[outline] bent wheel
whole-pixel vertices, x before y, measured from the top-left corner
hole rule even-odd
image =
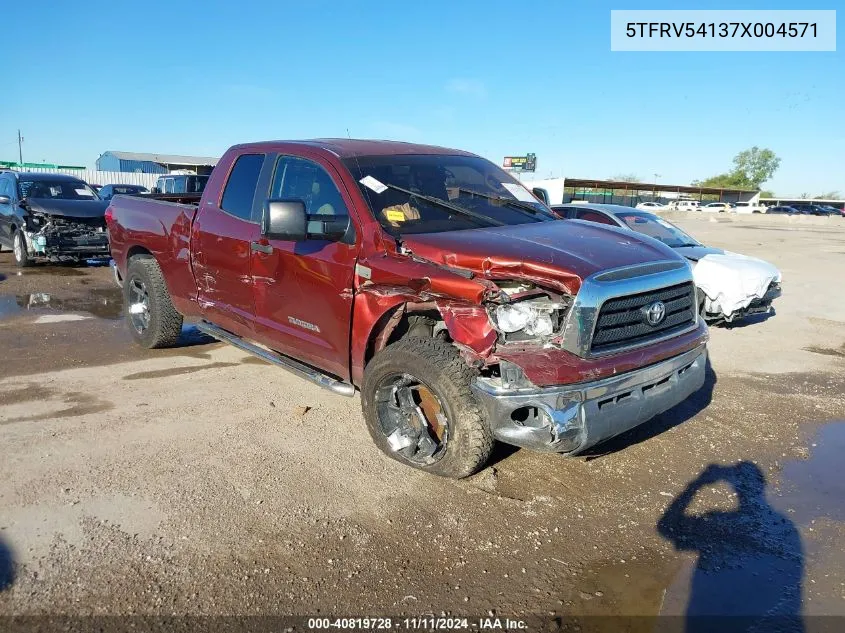
[[[461,357],[452,345],[434,338],[408,337],[390,345],[376,355],[366,367],[362,391],[362,407],[368,430],[375,444],[390,457],[412,467],[443,476],[459,478],[473,474],[485,464],[493,448],[493,437],[470,387],[476,374]]]

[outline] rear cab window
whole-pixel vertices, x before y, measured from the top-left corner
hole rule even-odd
[[[252,221],[252,212],[259,178],[265,158],[265,154],[245,154],[238,157],[230,173],[225,186],[221,202],[221,209],[231,215],[246,221]]]

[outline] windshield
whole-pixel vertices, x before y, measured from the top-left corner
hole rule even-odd
[[[701,246],[699,242],[671,223],[650,213],[634,212],[616,213],[617,218],[621,220],[632,230],[656,239],[673,248],[685,246]]]
[[[99,195],[83,181],[63,180],[19,180],[21,198],[63,199],[68,200],[100,200]]]
[[[394,235],[451,231],[501,225],[511,225],[556,220],[548,208],[534,197],[525,187],[487,160],[472,156],[436,155],[387,155],[348,158],[343,162],[359,183],[359,187],[373,214],[386,231]]]

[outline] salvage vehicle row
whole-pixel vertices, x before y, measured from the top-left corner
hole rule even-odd
[[[107,203],[101,200],[96,192],[80,179],[62,174],[16,172],[9,171],[0,173],[0,245],[12,248],[17,266],[26,267],[39,260],[55,262],[78,261],[93,258],[109,258],[109,243],[105,225],[104,215]]]

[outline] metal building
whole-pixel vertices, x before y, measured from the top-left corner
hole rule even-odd
[[[109,150],[100,155],[96,162],[97,170],[104,171],[138,173],[166,174],[175,171],[186,171],[200,175],[209,175],[218,161],[217,157],[202,157],[115,151]]]

